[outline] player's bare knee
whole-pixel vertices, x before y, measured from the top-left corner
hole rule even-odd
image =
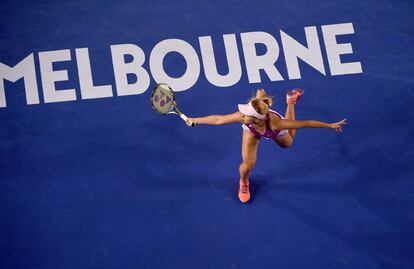
[[[291,147],[293,145],[293,141],[291,141],[284,143],[280,144],[281,148],[282,148],[286,149]]]
[[[245,169],[250,171],[251,170],[254,168],[255,164],[254,162],[243,162],[243,165]]]

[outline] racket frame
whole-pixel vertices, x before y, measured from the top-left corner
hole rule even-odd
[[[162,115],[174,114],[179,115],[186,123],[188,119],[188,118],[185,114],[181,112],[181,111],[178,107],[176,102],[176,98],[175,93],[169,85],[165,83],[158,83],[155,87],[151,95],[150,99],[153,110]],[[165,113],[161,113],[160,111],[155,108],[154,103],[154,96],[157,89],[161,85],[166,85],[168,89],[164,88],[162,89],[165,90],[169,92],[171,92],[172,96],[173,108],[174,109],[169,112]],[[192,123],[191,126],[193,126],[196,124]],[[175,109],[176,111],[173,110]]]

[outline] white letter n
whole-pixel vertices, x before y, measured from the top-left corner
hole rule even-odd
[[[300,79],[301,77],[298,61],[298,57],[299,58],[317,70],[324,75],[326,75],[325,72],[321,50],[320,46],[316,27],[312,26],[313,27],[304,27],[305,31],[308,48],[302,45],[290,36],[281,30],[280,31],[288,74],[289,74],[289,79]]]

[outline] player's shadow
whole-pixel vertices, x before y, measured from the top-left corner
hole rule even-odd
[[[256,199],[261,199],[261,198],[263,194],[269,187],[269,181],[261,177],[252,177],[250,180],[250,189],[251,197],[249,203],[254,203]]]
[[[367,253],[375,258],[379,264],[386,268],[403,268],[408,264],[412,267],[414,263],[413,257],[414,235],[412,228],[414,224],[414,217],[412,213],[414,209],[414,201],[411,197],[407,196],[408,190],[401,186],[413,186],[409,181],[412,170],[412,163],[413,155],[412,151],[403,145],[409,137],[406,137],[394,145],[388,144],[380,148],[373,146],[366,147],[353,156],[345,154],[339,157],[354,168],[354,173],[350,175],[337,175],[341,178],[330,178],[324,175],[323,170],[327,169],[325,165],[315,168],[314,164],[303,164],[300,169],[292,174],[292,170],[287,168],[275,171],[270,174],[260,174],[251,177],[256,187],[252,197],[265,201],[272,209],[284,211],[305,224],[342,242],[352,248]],[[388,230],[372,229],[342,229],[340,225],[323,219],[323,214],[312,212],[307,212],[306,206],[302,207],[281,198],[290,193],[303,194],[317,196],[321,194],[329,196],[344,197],[359,204],[363,208],[389,226]],[[402,197],[394,198],[395,194]],[[319,156],[323,159],[322,151]],[[405,151],[399,151],[402,147]],[[390,192],[386,191],[390,186]],[[399,267],[397,264],[404,264]]]
[[[353,249],[367,253],[375,258],[379,264],[386,268],[407,268],[396,266],[403,264],[413,266],[414,264],[413,256],[414,236],[412,229],[414,222],[412,219],[401,213],[402,210],[414,210],[413,201],[382,197],[380,196],[356,195],[355,199],[369,211],[384,221],[390,224],[392,228],[386,230],[374,229],[355,229],[351,230],[347,229],[343,229],[336,223],[332,223],[324,219],[313,212],[308,212],[299,206],[295,206],[290,202],[277,198],[269,192],[262,192],[261,196],[271,207],[278,211],[282,210],[308,226],[340,241]]]

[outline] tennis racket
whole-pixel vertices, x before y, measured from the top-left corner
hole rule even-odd
[[[179,116],[187,123],[188,117],[181,112],[176,103],[176,100],[174,92],[171,87],[164,83],[160,83],[156,85],[151,96],[151,103],[154,110],[162,115],[175,114]],[[196,123],[191,123],[192,128]]]

